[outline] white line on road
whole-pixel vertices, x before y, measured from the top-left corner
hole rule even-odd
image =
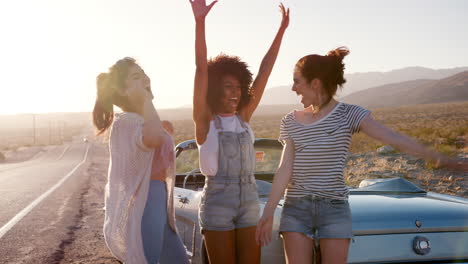
[[[61,154],[56,160],[57,161],[63,158],[63,157],[67,151],[70,147],[70,145],[67,145],[66,147]]]
[[[36,206],[56,189],[62,185],[68,178],[72,176],[75,171],[86,161],[89,149],[89,144],[88,144],[85,155],[82,161],[76,166],[64,177],[56,184],[47,191],[40,196],[15,216],[6,224],[0,228],[0,239],[15,225],[25,216]]]

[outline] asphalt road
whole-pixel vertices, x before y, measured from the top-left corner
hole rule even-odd
[[[93,151],[93,143],[86,143],[77,139],[75,142],[53,148],[45,153],[41,153],[32,160],[20,163],[0,165],[0,263],[60,263],[63,257],[63,250],[73,239],[76,223],[82,216],[81,203],[88,189],[89,177],[85,170],[91,163],[89,157]]]

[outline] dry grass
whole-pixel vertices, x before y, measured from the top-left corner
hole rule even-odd
[[[420,142],[436,149],[446,154],[452,155],[457,152],[457,145],[460,149],[466,140],[468,133],[468,102],[463,103],[441,104],[411,106],[407,107],[389,108],[375,109],[372,114],[375,119],[395,130],[403,133],[416,139]],[[362,134],[358,134],[354,136],[351,148],[351,152],[356,153],[373,150],[382,144]]]

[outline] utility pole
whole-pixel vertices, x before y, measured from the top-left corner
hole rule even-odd
[[[52,121],[49,121],[49,145],[53,144],[52,143]]]
[[[36,145],[36,116],[37,115],[33,114],[33,145]]]
[[[63,144],[64,140],[64,121],[60,120],[59,123],[60,139],[60,144]]]

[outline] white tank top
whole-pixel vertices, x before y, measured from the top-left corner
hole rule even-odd
[[[216,128],[214,120],[210,120],[210,126],[209,131],[207,135],[206,141],[201,145],[199,145],[199,163],[200,169],[203,174],[207,176],[212,176],[216,175],[218,168],[218,160],[219,144],[218,133],[221,131]],[[233,132],[240,133],[245,131],[236,115],[224,117],[219,116],[222,124],[223,131]],[[245,123],[247,130],[251,137],[253,144],[255,140],[253,131],[248,123]]]

